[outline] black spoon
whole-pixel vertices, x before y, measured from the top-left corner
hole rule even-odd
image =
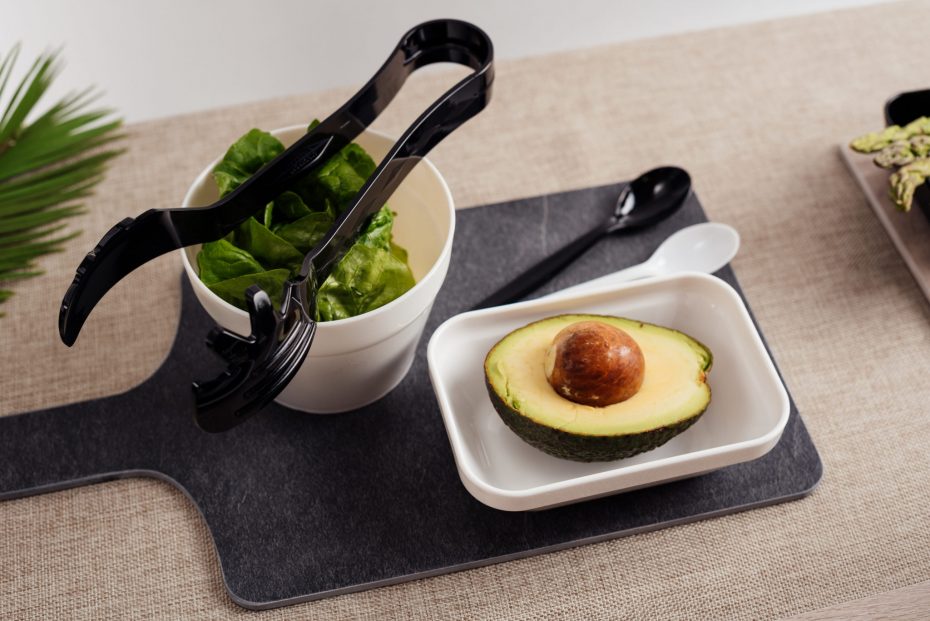
[[[661,167],[646,172],[634,180],[621,191],[612,215],[608,220],[529,268],[476,305],[473,310],[511,303],[519,300],[549,280],[601,239],[609,234],[621,232],[626,233],[653,225],[670,216],[679,209],[690,192],[691,180],[687,171],[677,167]]]

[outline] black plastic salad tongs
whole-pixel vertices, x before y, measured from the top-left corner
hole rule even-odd
[[[426,109],[402,135],[318,245],[305,255],[300,273],[285,283],[281,310],[275,310],[267,293],[254,285],[245,292],[252,331],[246,337],[218,327],[207,336],[207,344],[229,364],[220,377],[193,383],[197,424],[206,431],[221,431],[234,427],[275,398],[294,375],[308,353],[315,331],[315,292],[367,221],[384,203],[419,160],[452,131],[482,110],[489,102],[493,77],[493,47],[485,32],[464,21],[444,19],[423,23],[410,30],[371,80],[345,104],[235,190],[210,206],[195,208],[151,209],[134,218],[126,218],[109,230],[77,268],[75,278],[62,299],[58,326],[63,343],[72,346],[92,308],[119,280],[148,261],[175,249],[222,238],[298,180],[318,167],[359,135],[387,106],[412,72],[426,65],[445,61],[465,65],[474,70]]]

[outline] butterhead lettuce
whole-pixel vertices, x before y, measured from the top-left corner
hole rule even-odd
[[[254,284],[261,286],[276,304],[280,304],[284,282],[298,272],[305,254],[319,242],[375,169],[375,162],[359,145],[352,143],[341,150],[322,166],[293,185],[225,238],[204,244],[197,258],[201,280],[222,299],[245,310],[245,289]],[[394,243],[392,237],[394,214],[385,205],[372,218],[317,292],[317,320],[328,321],[355,316],[377,308],[400,296],[415,284],[404,249]],[[221,196],[232,191],[284,150],[284,145],[268,132],[252,129],[233,144],[212,172]]]
[[[359,315],[384,305],[408,290],[414,285],[414,279],[405,260],[405,253],[400,256],[394,252],[390,238],[390,231],[393,224],[393,213],[384,206],[372,219],[357,241],[349,250],[319,289],[317,298],[318,316],[321,321],[341,319]]]

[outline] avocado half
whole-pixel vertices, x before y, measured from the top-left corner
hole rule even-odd
[[[712,366],[712,353],[706,346],[682,332],[630,319],[601,315],[573,314],[555,316],[529,324],[508,334],[489,351],[484,364],[486,385],[493,405],[505,424],[524,441],[553,456],[583,462],[616,460],[654,449],[690,427],[705,411],[712,395],[705,376]],[[550,386],[545,373],[546,352],[556,334],[573,323],[593,320],[608,324],[625,331],[638,343],[645,359],[645,372],[642,386],[637,393],[625,401],[604,407],[593,407],[575,403],[561,396]]]

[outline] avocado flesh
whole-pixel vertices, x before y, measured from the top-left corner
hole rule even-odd
[[[486,384],[493,404],[505,423],[525,441],[555,456],[581,461],[595,461],[619,459],[656,448],[694,423],[710,403],[710,388],[706,382],[706,374],[712,363],[712,355],[709,349],[689,336],[675,330],[624,318],[595,315],[561,315],[530,324],[507,335],[489,353],[485,361]],[[639,344],[645,359],[645,374],[641,389],[628,400],[605,407],[584,406],[561,397],[548,383],[544,368],[546,351],[557,333],[568,325],[585,320],[601,321],[625,331]]]

